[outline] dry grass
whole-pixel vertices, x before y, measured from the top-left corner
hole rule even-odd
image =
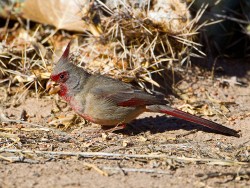
[[[117,1],[117,6],[108,4],[104,4],[100,1],[88,4],[82,7],[83,22],[88,24],[89,32],[81,36],[77,35],[73,37],[77,39],[76,47],[77,49],[74,59],[81,66],[93,73],[107,74],[118,79],[128,82],[135,82],[143,88],[154,90],[155,87],[164,89],[173,87],[171,83],[167,80],[173,80],[175,67],[189,61],[191,56],[197,56],[204,55],[199,49],[199,44],[195,42],[195,38],[201,25],[197,25],[199,19],[205,9],[202,7],[195,18],[191,19],[188,8],[185,4],[178,1],[169,0],[161,4],[144,2],[144,4],[138,7],[132,4],[124,4],[123,1]],[[5,78],[1,82],[18,85],[20,90],[24,94],[17,99],[24,96],[28,89],[33,88],[37,94],[43,92],[44,83],[49,77],[52,68],[55,55],[58,55],[57,50],[53,56],[50,49],[60,50],[67,42],[70,36],[50,27],[41,25],[40,24],[30,27],[30,23],[22,20],[18,17],[16,24],[13,28],[9,27],[9,19],[6,20],[4,31],[1,35],[0,68],[0,77]],[[157,16],[157,11],[161,11],[161,14]],[[66,35],[69,37],[62,37]]]
[[[100,7],[110,14],[110,16],[103,16],[99,15],[101,21],[97,24],[92,24],[92,33],[97,33],[99,40],[95,40],[97,36],[87,38],[87,42],[82,45],[80,50],[82,55],[80,62],[85,68],[91,72],[99,72],[102,74],[108,74],[116,78],[121,79],[126,82],[135,82],[145,89],[154,89],[154,87],[163,88],[172,88],[166,78],[170,78],[174,75],[168,75],[175,70],[175,66],[180,65],[189,60],[191,56],[197,56],[204,55],[199,49],[199,44],[195,42],[195,37],[201,25],[197,25],[198,20],[203,13],[204,6],[194,19],[190,18],[188,7],[178,1],[167,1],[163,3],[160,9],[162,15],[156,15],[154,8],[160,5],[150,5],[146,4],[140,8],[135,8],[131,5],[127,5],[123,4],[119,1],[121,3],[111,9],[104,4]],[[89,15],[95,15],[98,13],[94,11]],[[159,79],[164,79],[163,83],[158,82]],[[165,20],[162,19],[163,15]]]

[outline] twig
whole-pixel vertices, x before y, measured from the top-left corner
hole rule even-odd
[[[5,157],[1,155],[0,154],[0,159],[10,162],[12,162],[12,159],[8,158],[10,157]]]
[[[9,149],[0,149],[0,153],[3,152],[13,153],[34,154],[47,155],[68,156],[76,156],[86,158],[92,158],[94,157],[110,159],[133,159],[131,158],[138,159],[144,158],[151,159],[169,159],[177,161],[188,162],[194,162],[207,163],[219,165],[226,165],[230,166],[237,165],[250,165],[250,163],[231,160],[218,159],[208,158],[196,158],[182,157],[163,155],[150,155],[143,154],[145,155],[133,154],[124,154],[116,153],[96,152],[66,152],[60,151],[62,152],[47,151],[29,150]]]
[[[184,137],[189,135],[194,134],[198,131],[197,130],[193,130],[186,133],[175,136],[178,138]]]
[[[25,157],[15,157],[17,156],[11,157],[7,157],[0,155],[0,160],[4,160],[9,162],[12,163],[19,162],[26,163],[35,164],[39,163],[39,161],[30,159],[26,159]]]
[[[32,126],[43,128],[44,128],[44,126],[37,124],[24,121],[20,120],[14,120],[7,118],[2,112],[0,115],[0,122],[5,123],[18,123],[27,125]]]
[[[127,175],[127,171],[126,173],[125,170],[122,168],[120,163],[118,163],[118,168],[122,173],[122,174],[126,176]]]
[[[8,138],[15,142],[16,143],[20,141],[20,138],[15,134],[8,133],[2,132],[0,132],[0,137],[7,138]]]
[[[17,130],[29,132],[36,131],[47,131],[45,132],[50,131],[52,131],[50,129],[46,128],[12,128],[6,127],[8,128],[0,128],[0,131],[19,131]]]
[[[203,180],[206,180],[210,178],[213,178],[225,176],[231,176],[235,177],[240,176],[250,176],[250,171],[245,171],[247,172],[230,172],[226,173],[216,172],[205,174],[201,173],[194,175],[197,177],[203,177]]]
[[[88,163],[84,163],[84,166],[86,166],[95,170],[102,175],[106,176],[110,175],[108,173],[102,170],[95,165],[93,164]]]
[[[215,17],[225,19],[239,23],[244,24],[249,24],[250,22],[248,21],[244,21],[246,20],[239,19],[232,17],[227,16],[225,15],[217,14],[213,14]]]
[[[149,173],[162,174],[166,174],[170,175],[170,173],[162,170],[151,169],[137,168],[128,168],[112,167],[101,167],[105,170],[117,171],[118,172],[122,170],[124,172],[138,172]]]
[[[72,140],[73,138],[66,133],[52,128],[45,127],[41,125],[37,124],[24,121],[20,120],[13,120],[8,118],[2,113],[0,113],[0,124],[1,122],[4,123],[17,123],[26,125],[31,126],[38,127],[42,129],[43,131],[45,128],[48,129],[53,132],[60,135],[70,137]]]

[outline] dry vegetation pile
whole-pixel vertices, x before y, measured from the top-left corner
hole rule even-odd
[[[207,6],[202,4],[193,18],[189,10],[192,5],[180,0],[112,0],[100,1],[76,0],[72,1],[64,0],[29,0],[11,1],[5,0],[0,3],[1,26],[0,34],[0,164],[7,169],[9,164],[19,162],[39,165],[48,162],[68,161],[69,163],[77,161],[76,166],[83,164],[84,170],[92,170],[104,176],[109,176],[115,174],[125,176],[129,173],[139,173],[152,174],[156,177],[172,176],[179,170],[183,170],[182,175],[188,180],[189,168],[196,169],[194,179],[203,182],[196,187],[205,186],[207,181],[214,179],[231,186],[237,183],[244,186],[249,185],[249,134],[244,133],[250,129],[242,124],[249,123],[249,108],[246,104],[250,99],[235,97],[235,90],[239,93],[245,92],[248,97],[247,85],[234,79],[215,79],[214,75],[197,68],[190,70],[181,65],[190,65],[192,57],[202,57],[206,55],[200,50],[201,46],[198,42],[198,31],[208,22],[198,23]],[[227,137],[213,133],[206,129],[198,128],[195,132],[193,126],[185,122],[153,114],[154,118],[145,115],[122,131],[112,132],[100,130],[98,125],[91,124],[71,113],[69,107],[56,96],[49,96],[44,88],[54,64],[60,56],[64,47],[73,39],[71,59],[78,65],[90,72],[104,74],[139,86],[149,92],[161,91],[167,94],[170,90],[180,97],[174,100],[179,108],[193,114],[202,114],[234,128],[244,130],[240,139]],[[178,85],[177,74],[185,77],[185,81]],[[0,176],[0,188],[1,180],[5,175],[4,171]],[[207,78],[211,76],[212,80]]]

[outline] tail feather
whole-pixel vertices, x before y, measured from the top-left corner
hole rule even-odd
[[[168,107],[166,108],[168,109],[161,109],[160,112],[163,113],[180,118],[188,121],[202,125],[209,128],[220,132],[225,134],[237,137],[241,137],[240,136],[237,131],[224,126],[209,120],[192,115],[188,113],[184,112],[180,110],[175,109]]]
[[[158,112],[170,115],[188,121],[202,125],[209,128],[231,136],[240,137],[239,132],[214,122],[203,118],[198,117],[188,113],[169,107],[171,106],[165,105],[150,105],[145,107],[148,112]]]

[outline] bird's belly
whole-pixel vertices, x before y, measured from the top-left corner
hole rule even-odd
[[[82,98],[80,98],[75,100],[71,100],[71,105],[77,113],[85,119],[100,125],[112,126],[124,123],[129,123],[139,115],[145,111],[145,107],[135,106],[131,107],[127,107],[119,106],[117,104],[107,100],[98,98],[94,95],[88,95],[85,100],[85,102],[80,103],[81,104],[85,104],[80,106],[78,101]]]
[[[120,107],[113,110],[113,111],[109,109],[101,110],[99,109],[95,111],[87,111],[87,110],[83,113],[79,113],[83,118],[97,124],[108,126],[112,126],[130,122],[142,113],[144,112],[144,108],[139,107],[135,108]]]

